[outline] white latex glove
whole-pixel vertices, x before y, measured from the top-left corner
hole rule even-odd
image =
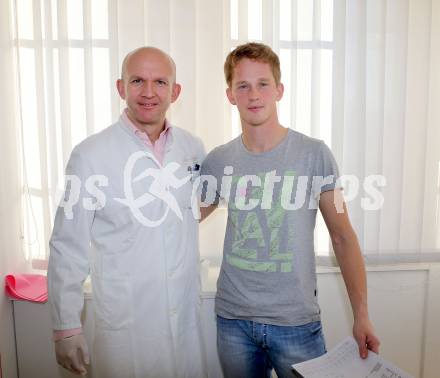
[[[76,374],[83,375],[87,375],[87,370],[85,366],[89,364],[90,362],[89,354],[87,344],[83,334],[80,334],[72,336],[56,341],[55,342],[56,359],[59,365],[63,366],[66,369]]]

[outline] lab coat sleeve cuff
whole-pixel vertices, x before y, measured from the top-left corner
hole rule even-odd
[[[59,330],[54,330],[53,333],[53,340],[56,341],[69,337],[83,333],[83,332],[82,328],[77,328],[73,329]]]

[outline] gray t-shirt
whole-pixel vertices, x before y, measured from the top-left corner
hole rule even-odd
[[[218,147],[209,153],[202,165],[201,175],[215,176],[216,182],[212,177],[202,181],[202,198],[209,202],[224,201],[228,207],[228,217],[222,265],[218,282],[215,309],[217,314],[226,318],[251,320],[262,323],[281,325],[301,325],[320,319],[320,310],[317,301],[317,292],[314,247],[314,228],[320,192],[332,190],[337,186],[336,180],[339,176],[337,165],[329,148],[322,142],[289,129],[286,137],[272,150],[262,153],[252,153],[244,147],[241,136],[224,145]]]

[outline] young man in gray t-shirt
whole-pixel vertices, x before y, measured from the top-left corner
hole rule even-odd
[[[217,317],[217,341],[220,360],[225,377],[269,377],[273,367],[279,378],[292,376],[290,365],[325,354],[317,294],[313,237],[317,208],[321,211],[330,233],[335,253],[344,278],[354,314],[353,334],[358,343],[361,357],[366,358],[368,349],[378,353],[379,343],[368,316],[365,269],[356,235],[351,227],[337,180],[339,175],[337,165],[328,147],[322,142],[281,126],[278,120],[276,104],[283,96],[278,56],[267,46],[256,43],[249,43],[238,47],[228,55],[225,64],[228,100],[239,110],[242,127],[242,135],[208,154],[202,166],[203,184],[202,197],[205,203],[201,210],[203,219],[217,207],[221,199],[228,205],[228,219],[224,245],[224,252],[215,305]]]

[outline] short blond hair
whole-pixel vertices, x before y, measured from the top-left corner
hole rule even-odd
[[[228,86],[231,87],[234,70],[238,63],[245,58],[269,64],[271,68],[276,84],[280,84],[281,78],[280,62],[276,53],[267,45],[260,43],[252,42],[237,46],[234,50],[229,53],[224,64],[224,68],[225,78]]]

